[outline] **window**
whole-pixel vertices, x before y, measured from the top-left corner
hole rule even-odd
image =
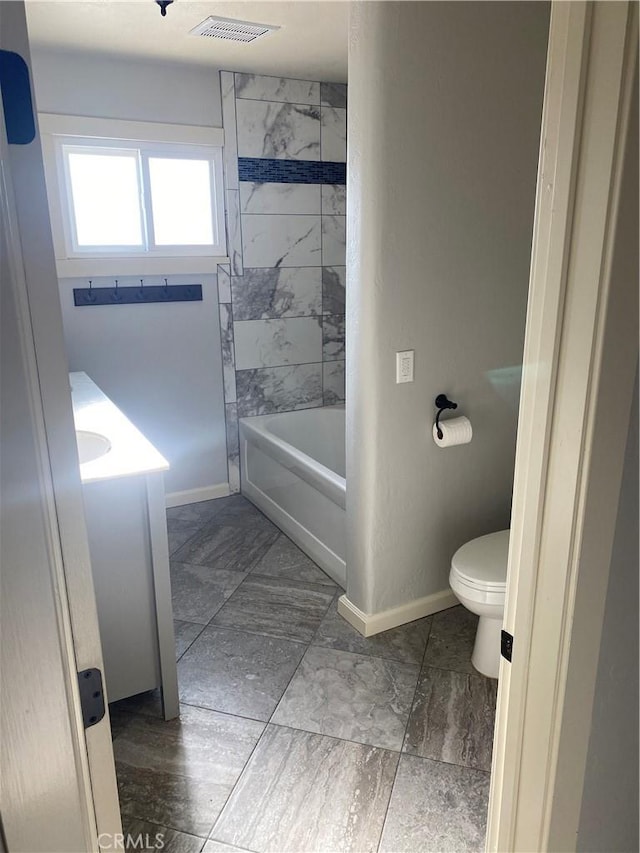
[[[220,260],[226,256],[222,178],[222,146],[199,144],[204,136],[219,139],[223,131],[215,129],[149,125],[135,122],[110,122],[106,120],[55,116],[40,116],[47,181],[59,272],[65,275],[81,274],[109,274],[111,270],[156,273],[208,271],[204,258]],[[114,130],[135,131],[135,139],[113,138]],[[79,133],[69,133],[75,124]],[[102,129],[104,136],[93,135]]]
[[[141,205],[142,194],[137,151],[83,147],[64,145],[62,149],[67,187],[72,240],[72,251],[102,251],[109,249],[123,252],[136,249],[143,251],[145,247],[143,221]]]

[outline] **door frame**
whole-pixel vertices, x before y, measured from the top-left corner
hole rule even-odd
[[[67,663],[67,688],[70,722],[76,746],[79,780],[84,790],[87,810],[83,817],[87,833],[87,850],[122,849],[121,821],[108,709],[100,722],[84,730],[76,672],[93,667],[104,671],[79,469],[59,295],[39,133],[35,114],[36,136],[29,144],[8,144],[3,151],[6,184],[10,184],[10,209],[16,298],[21,314],[20,336],[31,367],[28,390],[37,424],[51,546],[50,569],[58,595],[58,617],[61,652]],[[28,35],[24,2],[0,3],[1,48],[18,54],[31,70]],[[35,102],[32,84],[31,99]]]
[[[488,851],[575,850],[579,821],[606,593],[638,351],[637,224],[619,219],[625,151],[629,135],[633,138],[632,91],[637,74],[638,10],[634,2],[553,2],[551,16],[518,432],[504,628],[514,637],[512,662],[501,661],[487,835]],[[627,269],[613,268],[614,252],[627,259]]]

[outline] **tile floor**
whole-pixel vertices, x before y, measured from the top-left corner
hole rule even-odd
[[[237,496],[168,510],[168,521],[181,709],[180,720],[163,722],[156,693],[130,698],[110,707],[124,832],[147,835],[152,851],[156,834],[163,833],[164,853],[259,853],[344,851],[397,853],[483,850],[497,683],[474,673],[470,663],[476,619],[460,606],[365,640],[338,615],[336,605],[342,590],[243,497]]]

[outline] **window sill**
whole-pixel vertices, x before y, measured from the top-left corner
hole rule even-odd
[[[59,278],[96,278],[104,276],[153,276],[186,275],[216,275],[218,264],[229,264],[229,258],[217,256],[151,257],[129,258],[124,257],[110,258],[56,258],[56,270]]]

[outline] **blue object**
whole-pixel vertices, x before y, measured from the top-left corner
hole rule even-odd
[[[252,158],[246,158],[240,157],[238,161],[239,179],[242,181],[288,183],[333,184],[346,185],[346,163],[333,162]]]
[[[189,302],[202,301],[202,287],[199,283],[190,285],[152,285],[136,287],[127,286],[75,288],[73,289],[75,307],[131,304]]]
[[[7,139],[10,144],[26,145],[32,142],[35,137],[36,133],[28,66],[22,57],[15,52],[0,50],[0,90],[2,94],[2,98]]]

